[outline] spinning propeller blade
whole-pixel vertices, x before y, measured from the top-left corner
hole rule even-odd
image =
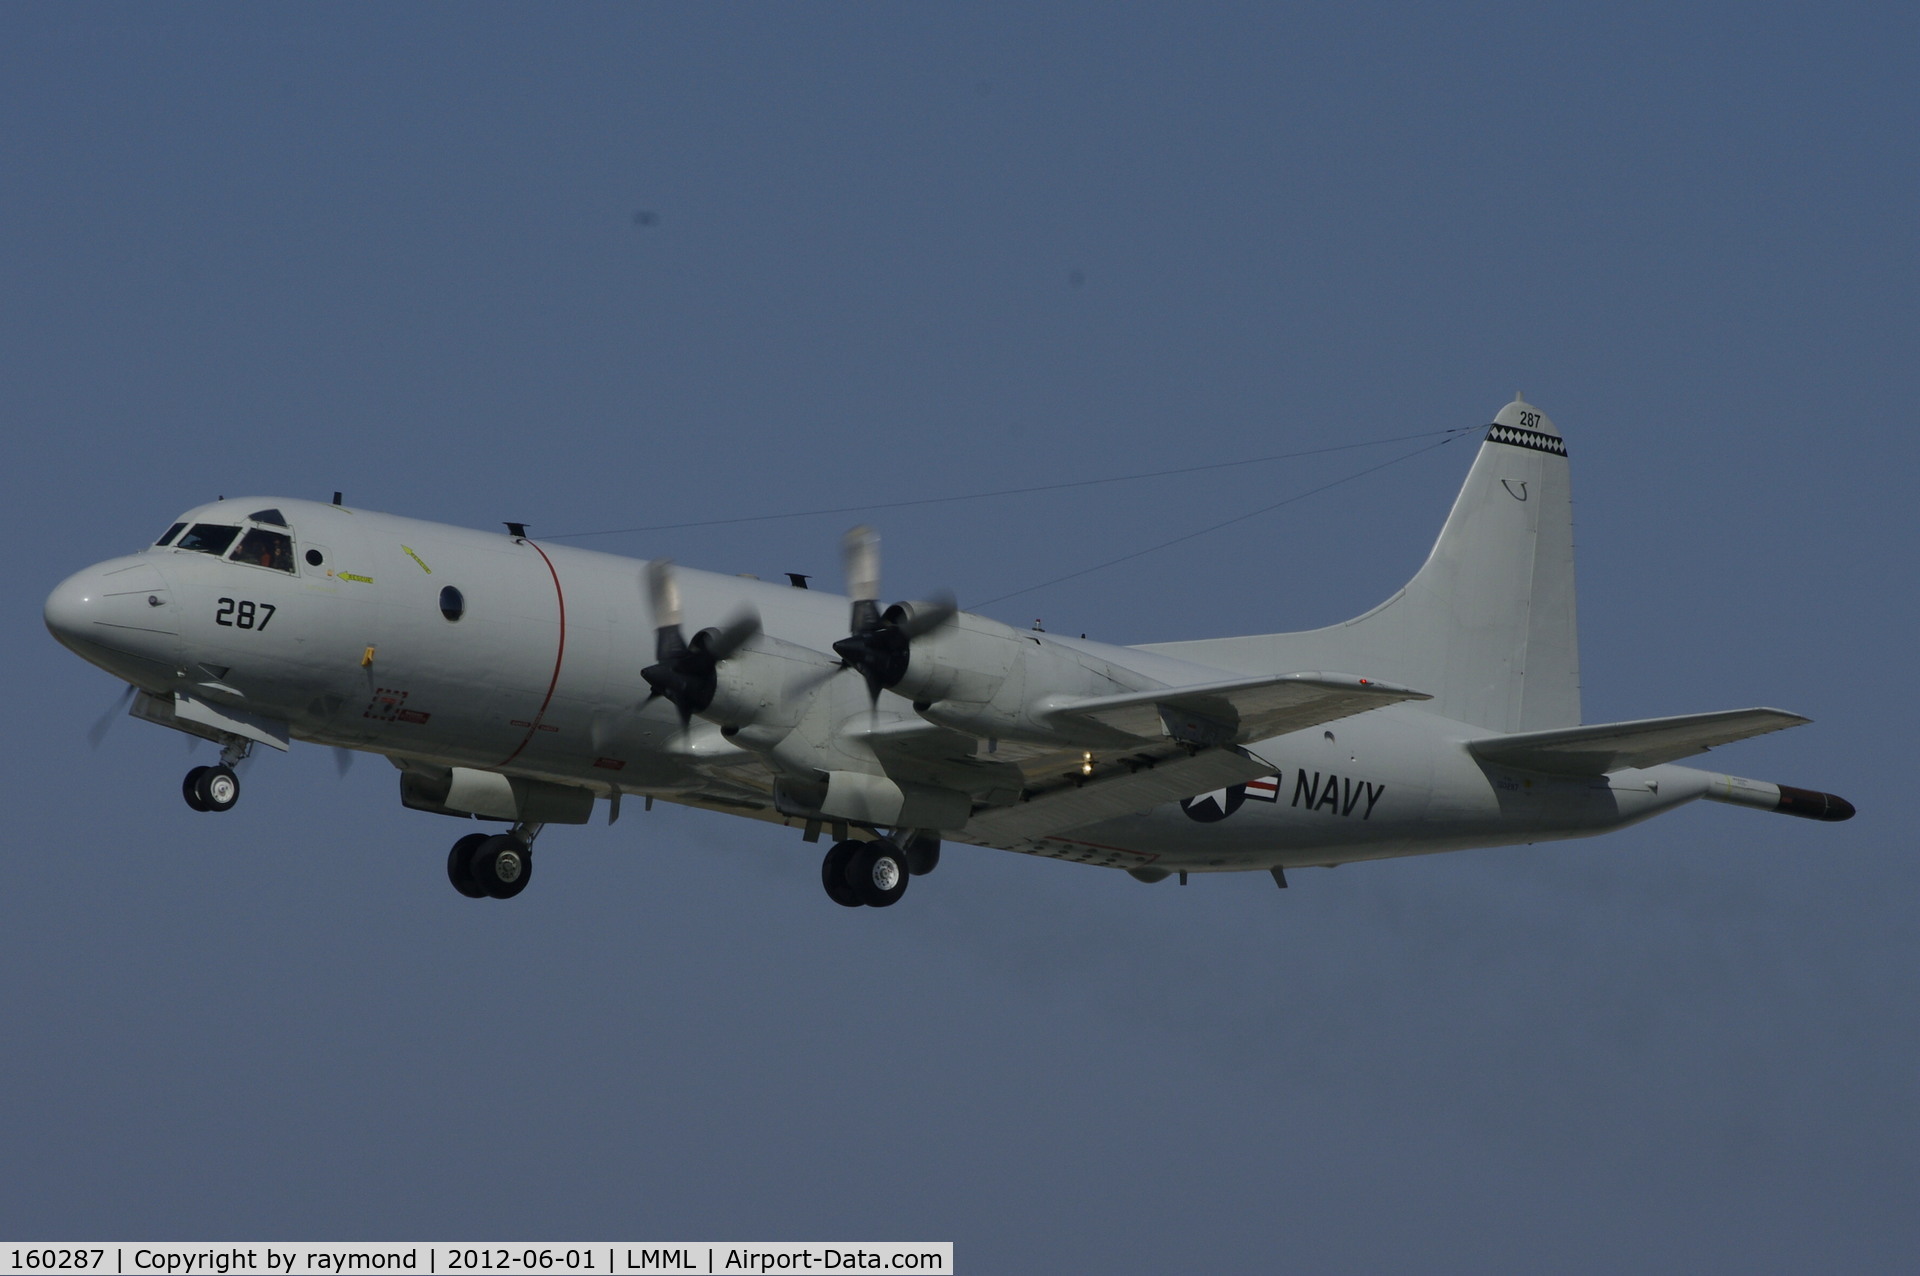
[[[872,527],[861,525],[849,530],[842,538],[843,562],[849,597],[853,603],[853,631],[858,632],[878,621],[879,569],[879,537]]]
[[[951,621],[959,609],[951,594],[943,593],[926,602],[896,604],[882,613],[877,604],[880,585],[879,536],[868,526],[853,527],[842,540],[849,595],[851,599],[850,635],[832,644],[844,665],[862,673],[875,711],[881,690],[897,685],[908,671],[911,640],[929,634]]]
[[[683,732],[690,724],[692,716],[710,705],[717,689],[717,664],[733,655],[762,629],[759,615],[750,608],[743,609],[721,627],[702,629],[688,643],[683,634],[681,600],[671,561],[663,559],[650,562],[645,573],[649,599],[656,626],[656,662],[641,671],[651,690],[646,702],[664,697],[678,709]]]
[[[657,633],[656,653],[658,659],[665,659],[667,653],[660,648],[671,640],[677,644],[676,650],[684,650],[684,641],[680,639],[681,612],[680,597],[672,561],[668,559],[657,559],[649,562],[646,568],[646,584],[650,607]]]
[[[126,713],[128,706],[137,690],[133,684],[128,684],[112,705],[101,718],[97,720],[89,730],[87,736],[91,748],[97,750],[103,742],[114,721],[120,716]]]

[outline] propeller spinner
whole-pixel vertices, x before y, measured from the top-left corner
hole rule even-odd
[[[872,528],[863,525],[851,529],[842,540],[848,590],[851,600],[851,634],[831,645],[845,666],[861,673],[876,707],[881,690],[897,685],[907,674],[912,641],[945,625],[957,614],[957,604],[950,594],[941,594],[926,602],[894,605],[882,612],[879,608],[879,536]]]
[[[645,572],[651,610],[656,623],[656,662],[641,671],[651,690],[646,702],[663,697],[677,708],[684,731],[692,717],[710,705],[717,690],[717,665],[735,653],[761,629],[761,620],[752,610],[743,611],[722,627],[702,629],[689,642],[683,637],[680,595],[670,559],[651,560]]]

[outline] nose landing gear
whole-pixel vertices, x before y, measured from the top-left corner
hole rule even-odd
[[[231,809],[238,801],[240,786],[234,767],[251,752],[251,742],[230,737],[222,750],[219,764],[212,766],[199,766],[191,769],[183,779],[182,788],[183,797],[189,807],[199,812],[223,812]]]
[[[202,812],[223,812],[232,808],[237,802],[239,794],[239,782],[235,772],[224,763],[216,766],[199,766],[190,770],[183,780],[182,791],[184,799],[192,809]]]
[[[458,840],[449,851],[446,869],[450,882],[461,895],[471,898],[511,899],[524,890],[530,881],[532,870],[531,846],[542,826],[533,822],[515,826],[512,832],[498,835],[472,834]]]

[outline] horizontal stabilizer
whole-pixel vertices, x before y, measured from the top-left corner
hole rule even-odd
[[[1044,717],[1065,728],[1076,722],[1094,724],[1141,739],[1173,738],[1197,745],[1249,744],[1402,701],[1431,699],[1429,695],[1401,686],[1344,674],[1292,673],[1073,700],[1050,707]]]
[[[1744,709],[1556,729],[1483,738],[1468,743],[1469,752],[1482,761],[1508,767],[1568,775],[1598,775],[1622,769],[1649,767],[1704,753],[1713,747],[1808,723],[1808,718],[1771,708]]]

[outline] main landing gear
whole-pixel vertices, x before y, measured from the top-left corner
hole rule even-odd
[[[904,846],[885,838],[868,841],[843,840],[833,845],[822,861],[822,882],[827,894],[836,903],[846,907],[889,907],[905,894],[909,877],[930,873],[939,861],[939,839],[917,831],[904,839]]]
[[[848,840],[836,843],[823,860],[822,879],[826,892],[833,901],[847,907],[869,906],[886,907],[895,903],[904,895],[909,877],[905,856],[892,842],[882,839],[866,842]]]
[[[471,898],[511,899],[524,890],[530,881],[532,870],[531,846],[542,826],[523,822],[509,833],[496,835],[472,834],[457,840],[450,849],[447,861],[447,871],[450,882],[461,895]]]
[[[237,802],[241,787],[233,766],[250,754],[250,743],[242,741],[229,742],[223,749],[219,765],[193,767],[183,779],[182,790],[183,798],[189,807],[198,812],[223,812],[231,809]]]

